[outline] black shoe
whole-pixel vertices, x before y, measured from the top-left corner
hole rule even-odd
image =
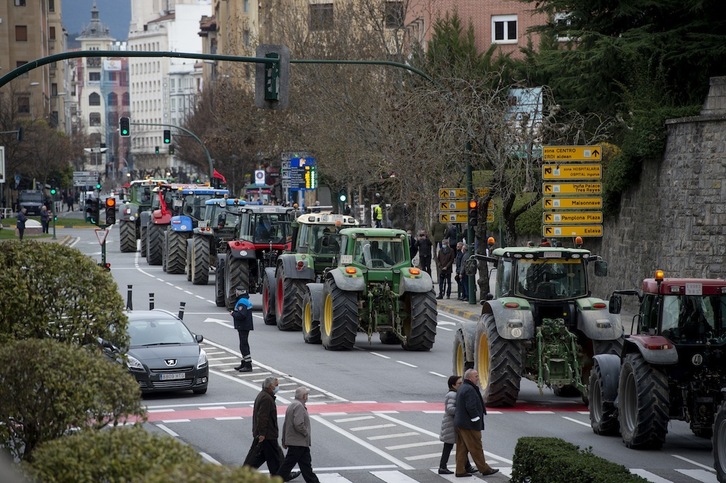
[[[439,468],[438,470],[438,474],[442,475],[447,474],[445,475],[453,474],[453,472],[447,468]]]
[[[301,472],[299,471],[294,471],[289,474],[289,476],[283,481],[290,481],[300,476]]]
[[[473,475],[470,473],[465,473],[461,474],[455,474],[456,477],[470,477]]]
[[[242,366],[238,369],[236,369],[240,372],[251,372],[252,370],[252,363],[250,362],[243,362]]]
[[[245,365],[244,361],[241,361],[240,365],[236,367],[234,367],[234,370],[240,371]]]
[[[444,296],[440,295],[435,298],[439,299],[443,299],[443,297]]]
[[[498,473],[499,471],[499,469],[491,468],[487,471],[480,473],[484,476],[492,475]]]
[[[478,469],[475,468],[471,466],[470,466],[465,469],[465,470],[468,474],[469,473],[473,474],[478,472]]]

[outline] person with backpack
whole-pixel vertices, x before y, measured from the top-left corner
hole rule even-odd
[[[252,312],[252,304],[249,299],[249,295],[247,291],[243,289],[236,289],[235,293],[239,298],[231,314],[234,322],[234,328],[238,331],[240,352],[242,356],[241,364],[233,369],[241,372],[252,372],[252,364],[251,353],[248,339],[250,330],[254,330]]]

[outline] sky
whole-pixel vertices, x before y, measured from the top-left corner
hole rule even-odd
[[[111,36],[120,41],[124,41],[127,39],[131,12],[131,0],[95,0],[98,9],[101,22],[109,28]],[[94,0],[62,0],[61,4],[62,12],[62,22],[69,35],[69,39],[74,38],[76,34],[80,34],[83,28],[89,24],[91,19],[91,10]]]

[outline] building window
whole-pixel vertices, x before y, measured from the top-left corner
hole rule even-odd
[[[244,13],[248,13],[249,9],[249,0],[244,0],[243,3],[243,11]]]
[[[101,114],[96,112],[89,114],[89,125],[92,126],[100,126],[101,124]]]
[[[52,27],[49,27],[49,39],[52,40],[56,40],[56,30],[54,26],[50,26]]]
[[[130,96],[128,92],[124,92],[122,95],[122,105],[125,106],[129,106],[130,104]]]
[[[28,33],[27,26],[23,25],[16,25],[15,28],[15,40],[19,42],[27,42],[28,40]]]
[[[51,83],[51,96],[58,96],[58,84],[56,83]]]
[[[30,96],[17,96],[17,112],[21,114],[30,114]]]
[[[386,1],[385,4],[385,24],[386,28],[399,28],[403,27],[404,23],[404,6],[402,1]]]
[[[247,48],[251,47],[250,46],[250,31],[248,30],[244,30],[243,33],[243,45]]]
[[[17,6],[26,6],[26,0],[14,0],[14,5]]]
[[[101,73],[99,72],[89,72],[89,81],[92,82],[100,82],[101,78]]]
[[[91,93],[88,98],[89,105],[92,106],[100,106],[101,104],[100,99],[100,95],[97,93]]]
[[[310,21],[310,30],[315,31],[328,30],[333,28],[333,3],[325,3],[323,4],[313,4],[309,5]]]
[[[492,43],[517,43],[517,15],[507,15],[505,16],[492,16]]]
[[[49,12],[55,12],[55,4],[54,0],[48,0],[48,6]]]
[[[107,102],[109,106],[116,106],[118,103],[118,97],[116,93],[112,92],[108,94],[108,100]]]

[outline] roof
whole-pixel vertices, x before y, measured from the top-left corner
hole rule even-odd
[[[670,295],[693,295],[697,296],[704,295],[717,295],[726,294],[726,280],[722,279],[675,278],[664,278],[660,284],[653,278],[643,280],[642,289],[643,293]]]
[[[549,259],[568,258],[588,258],[592,255],[589,250],[575,248],[553,247],[505,247],[496,249],[492,252],[492,256],[506,258]]]
[[[317,213],[308,213],[301,215],[297,218],[297,222],[303,224],[318,224],[337,225],[358,226],[358,222],[354,217],[340,214],[335,214],[328,212],[321,212]]]
[[[352,235],[358,233],[366,237],[371,238],[379,237],[384,238],[406,237],[407,233],[403,230],[397,229],[380,228],[360,227],[353,228],[345,228],[339,232],[343,235]]]

